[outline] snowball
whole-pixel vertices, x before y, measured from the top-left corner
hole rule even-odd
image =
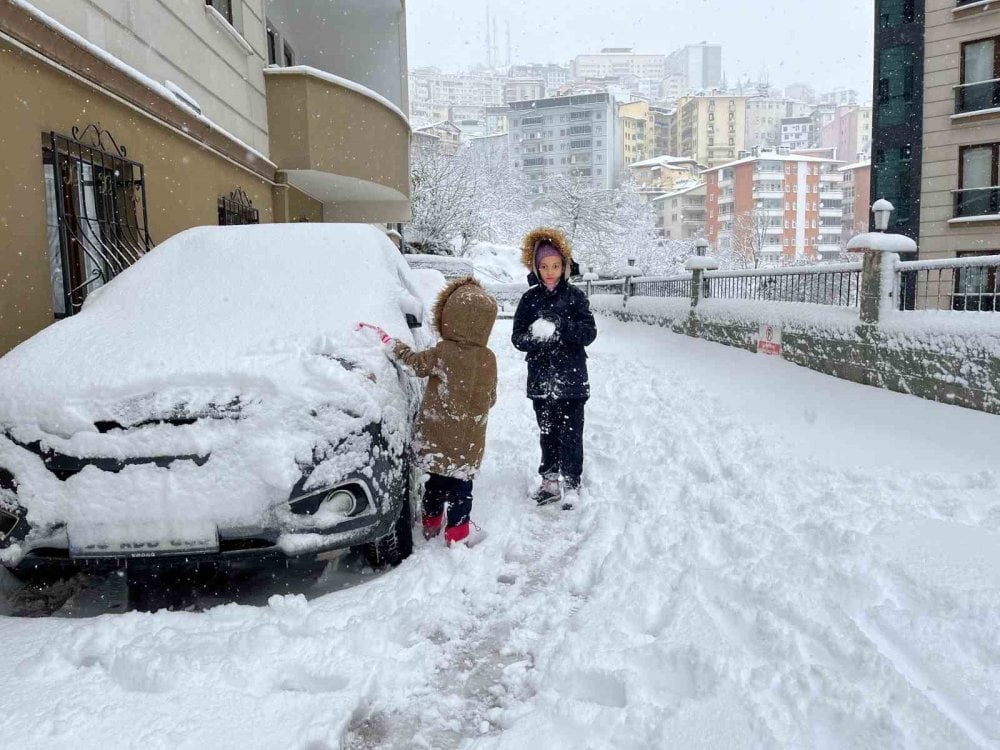
[[[531,326],[531,333],[534,338],[541,340],[548,340],[555,334],[556,326],[552,321],[544,319],[537,319]]]

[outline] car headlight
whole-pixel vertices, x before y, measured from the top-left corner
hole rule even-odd
[[[367,492],[360,484],[353,483],[325,490],[289,501],[289,508],[293,514],[303,516],[314,516],[320,513],[351,517],[360,515],[370,508],[370,500]]]

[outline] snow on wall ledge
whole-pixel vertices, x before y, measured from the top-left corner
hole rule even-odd
[[[689,297],[663,298],[631,297],[625,303],[620,295],[594,295],[590,298],[593,311],[623,320],[663,326],[679,333],[757,352],[761,327],[768,324],[779,333],[780,356],[786,360],[836,377],[1000,415],[1000,314],[940,311],[886,311],[879,326],[862,326],[857,309],[804,303],[706,299],[693,308]]]

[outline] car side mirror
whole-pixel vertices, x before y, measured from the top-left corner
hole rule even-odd
[[[406,313],[405,318],[409,329],[417,329],[421,327],[422,323],[414,314],[410,313]]]

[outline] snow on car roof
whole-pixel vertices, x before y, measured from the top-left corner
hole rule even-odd
[[[352,327],[360,319],[377,324],[406,340],[411,340],[403,313],[422,314],[423,305],[408,278],[409,270],[391,241],[383,233],[368,225],[277,224],[236,227],[201,227],[188,230],[167,240],[89,298],[81,313],[52,325],[0,359],[0,423],[11,424],[38,417],[49,406],[65,415],[65,401],[84,402],[99,394],[102,402],[186,387],[213,390],[221,383],[230,388],[284,388],[309,380],[298,368],[303,354],[336,354],[355,361],[382,354]]]

